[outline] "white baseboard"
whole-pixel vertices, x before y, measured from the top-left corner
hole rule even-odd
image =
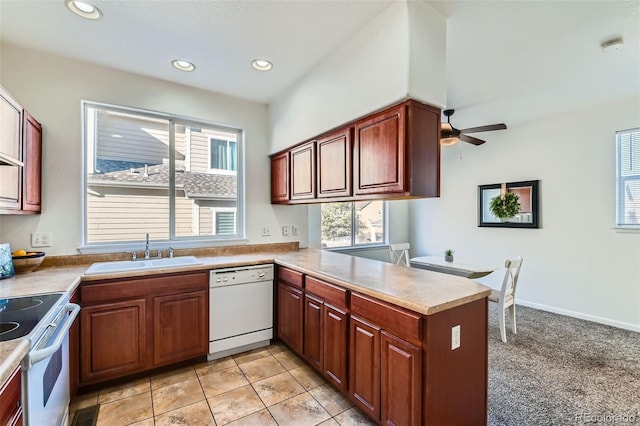
[[[617,321],[606,318],[585,314],[560,308],[522,300],[518,300],[516,305],[521,305],[532,308],[555,313],[572,317],[616,327],[637,332],[640,332],[640,325]]]

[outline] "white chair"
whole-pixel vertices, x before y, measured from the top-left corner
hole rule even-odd
[[[410,266],[409,259],[409,255],[410,243],[399,243],[397,244],[390,244],[389,247],[390,252],[391,262],[395,264],[402,264],[406,266]]]
[[[501,340],[506,343],[505,310],[509,309],[512,319],[512,332],[517,335],[516,322],[515,296],[518,279],[523,260],[521,256],[517,258],[513,260],[509,259],[505,260],[505,274],[501,289],[499,291],[494,289],[489,297],[489,300],[498,304],[499,314],[499,324],[501,335]]]

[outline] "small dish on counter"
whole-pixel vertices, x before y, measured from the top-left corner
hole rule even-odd
[[[41,265],[45,257],[45,252],[29,252],[25,255],[21,256],[12,256],[12,260],[15,271],[16,274],[32,272]]]

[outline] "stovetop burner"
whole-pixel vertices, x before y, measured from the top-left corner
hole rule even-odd
[[[58,301],[63,295],[63,293],[53,293],[47,294],[21,297],[0,299],[0,341],[6,341],[27,336],[36,326],[41,319],[45,317],[51,308],[55,306]]]

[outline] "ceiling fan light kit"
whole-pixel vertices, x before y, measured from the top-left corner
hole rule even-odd
[[[475,145],[480,145],[486,142],[485,141],[466,134],[469,133],[473,133],[507,129],[507,126],[503,123],[476,127],[459,130],[452,126],[450,122],[450,118],[456,110],[451,109],[443,110],[443,114],[447,117],[447,122],[442,122],[441,127],[440,144],[444,146],[452,146],[460,140]]]

